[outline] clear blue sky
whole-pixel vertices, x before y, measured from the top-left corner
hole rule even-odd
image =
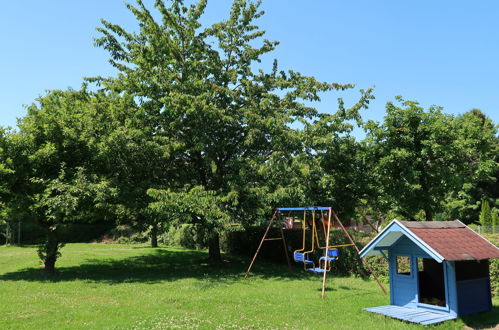
[[[350,1],[328,0],[301,1],[295,0],[265,0],[262,7],[267,14],[259,20],[259,25],[268,32],[267,37],[272,40],[280,40],[281,44],[272,56],[278,58],[281,68],[299,71],[326,81],[357,84],[357,88],[367,88],[374,85],[376,99],[364,113],[364,119],[382,120],[386,102],[398,95],[419,101],[425,107],[434,104],[443,106],[446,112],[454,114],[462,113],[472,108],[479,108],[499,124],[499,1],[436,1],[432,0],[408,1]],[[114,71],[107,62],[108,56],[104,50],[93,47],[93,37],[98,35],[95,29],[103,18],[131,29],[135,27],[135,20],[120,0],[91,0],[79,1],[57,0],[27,0],[23,1],[5,1],[0,8],[1,47],[0,52],[0,126],[15,126],[16,118],[25,115],[24,104],[30,104],[47,89],[79,88],[84,76],[112,75]],[[229,0],[210,0],[204,22],[213,22],[225,17],[230,4]],[[335,111],[337,97],[343,95],[348,104],[358,95],[354,93],[327,95],[317,107],[322,111]]]

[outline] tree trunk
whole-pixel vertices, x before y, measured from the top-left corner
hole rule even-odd
[[[55,264],[57,257],[52,255],[53,256],[47,256],[44,262],[44,270],[46,274],[51,275],[55,274]]]
[[[209,260],[218,262],[221,261],[220,242],[219,235],[217,232],[213,232],[210,236],[208,244],[209,245],[208,258]]]
[[[153,248],[157,248],[158,246],[158,227],[156,223],[155,222],[152,226],[150,233],[151,239],[151,247]]]
[[[424,213],[425,211],[425,215],[426,221],[433,221],[433,214],[431,209],[427,208],[425,208]]]
[[[58,257],[59,241],[58,236],[55,230],[49,230],[47,234],[47,241],[45,247],[45,251],[44,270],[46,274],[53,275],[55,272],[55,264]]]

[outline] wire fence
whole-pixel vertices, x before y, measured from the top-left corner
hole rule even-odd
[[[484,226],[478,225],[477,228],[477,232],[480,234],[486,233],[485,234],[499,233],[499,226]]]
[[[13,245],[21,245],[21,222],[8,222],[0,225],[0,244]]]

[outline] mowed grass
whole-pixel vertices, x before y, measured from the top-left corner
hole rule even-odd
[[[374,281],[367,281],[357,278],[329,277],[326,300],[320,298],[321,278],[304,273],[298,266],[291,275],[284,266],[257,261],[252,278],[244,280],[243,276],[248,260],[232,257],[222,264],[213,265],[205,261],[206,252],[167,248],[152,249],[145,246],[92,244],[68,244],[62,251],[63,255],[58,262],[58,274],[52,277],[44,276],[34,247],[0,247],[0,328],[58,329],[79,328],[120,329],[167,329],[171,328],[234,329],[244,328],[253,329],[285,328],[290,329],[380,329],[421,328],[421,326],[398,321],[379,315],[366,312],[361,308],[389,304],[389,297],[381,292]],[[499,302],[496,298],[494,311],[440,324],[436,328],[461,328],[465,325],[476,327],[492,327],[499,322]]]

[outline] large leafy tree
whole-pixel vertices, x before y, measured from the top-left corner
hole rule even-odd
[[[55,264],[60,254],[60,249],[63,244],[58,235],[58,228],[63,222],[85,222],[114,219],[111,207],[115,191],[108,180],[100,174],[102,166],[98,161],[100,139],[108,133],[110,118],[115,108],[119,110],[122,98],[108,96],[103,93],[93,94],[83,89],[79,91],[52,91],[27,108],[28,114],[19,121],[19,131],[11,135],[9,149],[10,162],[15,173],[8,203],[12,216],[34,221],[46,231],[47,241],[40,246],[39,254],[45,265],[45,271],[52,274],[55,270]]]
[[[234,0],[227,19],[209,26],[201,26],[200,19],[207,5],[207,0],[200,0],[187,7],[182,0],[154,1],[159,16],[153,15],[143,2],[138,0],[136,5],[126,4],[139,23],[140,31],[130,33],[120,26],[104,20],[95,44],[109,51],[111,64],[119,70],[117,77],[92,79],[108,89],[120,93],[124,92],[134,97],[145,114],[145,124],[151,127],[150,136],[161,136],[178,146],[170,157],[178,175],[175,186],[167,187],[185,192],[190,187],[202,187],[235,222],[251,219],[261,210],[261,197],[276,190],[266,188],[264,183],[271,177],[275,178],[276,171],[270,168],[288,167],[293,158],[304,151],[303,136],[291,124],[298,122],[306,126],[312,121],[335,122],[333,116],[320,114],[308,101],[319,101],[321,92],[346,89],[354,86],[321,82],[293,71],[279,71],[276,60],[271,71],[255,70],[264,55],[274,50],[278,42],[262,39],[265,33],[255,25],[255,20],[264,14],[259,9],[259,2]],[[214,259],[220,259],[217,221],[210,221],[202,214],[198,214],[199,221],[211,232],[209,256]],[[363,92],[356,109],[366,105],[370,97],[369,92]]]
[[[462,168],[460,160],[460,153],[454,121],[452,116],[444,114],[439,107],[430,107],[426,112],[416,101],[406,101],[399,97],[400,107],[390,101],[386,106],[386,115],[382,124],[368,123],[367,143],[372,153],[370,158],[373,166],[370,174],[373,180],[373,195],[375,200],[372,204],[384,207],[385,211],[392,209],[406,218],[416,219],[419,212],[424,212],[424,219],[428,221],[433,220],[435,213],[442,210],[442,204],[447,194],[455,190]]]
[[[455,118],[455,126],[457,137],[456,143],[460,150],[461,173],[458,179],[458,186],[456,190],[447,196],[445,207],[449,218],[458,218],[468,223],[477,221],[480,208],[480,203],[482,199],[486,199],[494,206],[499,205],[497,198],[499,194],[499,139],[497,136],[497,126],[481,111],[477,109],[473,109]]]
[[[8,222],[9,214],[10,214],[9,203],[12,197],[12,191],[14,180],[15,172],[12,167],[12,160],[9,154],[11,142],[10,138],[11,134],[8,130],[0,127],[0,224],[4,224]]]
[[[119,119],[116,115],[108,119],[111,128],[100,140],[98,147],[98,156],[95,163],[100,164],[99,172],[109,180],[117,192],[116,203],[120,206],[115,209],[116,220],[120,223],[131,225],[140,230],[144,231],[149,230],[152,247],[157,247],[158,243],[157,238],[161,225],[160,220],[154,212],[150,212],[148,205],[152,200],[146,193],[149,188],[156,187],[168,187],[173,186],[177,175],[172,166],[172,153],[176,146],[163,136],[153,134],[154,126],[146,124],[143,111],[136,106],[131,99],[121,110],[115,109],[115,113],[119,111]]]
[[[354,214],[357,207],[366,193],[367,176],[364,156],[365,152],[363,145],[350,135],[353,129],[351,121],[355,120],[358,126],[362,126],[359,110],[369,102],[370,96],[363,103],[359,103],[347,110],[343,109],[343,105],[341,101],[339,111],[325,121],[321,120],[315,122],[311,129],[306,141],[310,141],[309,158],[315,159],[320,171],[316,171],[315,175],[308,185],[309,189],[308,196],[313,196],[315,204],[324,205],[328,204],[333,206],[336,212],[345,218],[351,218]],[[346,118],[351,122],[345,122]]]

